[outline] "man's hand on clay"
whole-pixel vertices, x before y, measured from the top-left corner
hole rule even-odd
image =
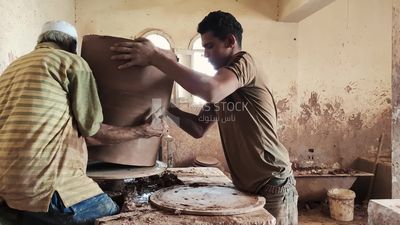
[[[148,39],[144,38],[138,38],[130,42],[122,42],[116,43],[109,49],[117,54],[111,57],[112,60],[129,61],[124,64],[118,66],[118,69],[123,69],[128,68],[132,66],[146,66],[151,64],[152,57],[156,54],[157,49]]]
[[[159,137],[168,133],[168,129],[169,129],[168,125],[164,119],[157,118],[157,119],[151,121],[151,123],[146,122],[145,124],[141,125],[141,129],[143,138],[147,138],[154,137],[154,136]],[[155,122],[155,120],[160,120],[157,122]]]

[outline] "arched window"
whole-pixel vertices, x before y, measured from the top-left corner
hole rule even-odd
[[[214,76],[216,72],[216,71],[208,60],[204,55],[204,47],[202,46],[202,42],[200,37],[197,37],[194,41],[192,47],[193,52],[192,59],[192,68],[197,71],[205,74],[210,76]]]
[[[193,52],[191,59],[191,65],[192,69],[207,75],[210,76],[214,76],[216,72],[212,65],[204,55],[204,48],[202,45],[202,41],[200,36],[196,35],[192,40],[189,46]],[[193,104],[197,104],[196,105],[205,103],[205,101],[199,97],[195,96],[193,96]]]
[[[167,39],[162,36],[158,34],[149,34],[151,35],[143,36],[148,39],[156,46],[160,48],[170,50],[171,48],[171,46]]]
[[[174,49],[174,43],[172,39],[168,34],[161,30],[159,29],[149,28],[142,31],[135,36],[135,38],[140,37],[144,37],[148,39],[157,47],[168,50]],[[176,103],[179,96],[177,84],[175,81],[172,92],[171,97],[172,102]]]
[[[136,36],[139,37],[144,37],[148,39],[156,46],[160,48],[169,50],[172,49],[174,44],[171,37],[166,33],[163,31],[159,29],[145,29]]]

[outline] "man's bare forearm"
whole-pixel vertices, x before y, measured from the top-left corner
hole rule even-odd
[[[143,125],[134,127],[121,127],[105,124],[101,124],[99,131],[95,135],[86,138],[88,145],[109,145],[116,144],[140,138],[148,138],[156,136],[161,136],[163,131],[154,129],[148,124]]]
[[[167,75],[174,80],[191,93],[197,96],[201,97],[207,101],[210,101],[212,96],[212,90],[214,90],[215,82],[211,77],[199,72],[193,70],[178,63],[172,58],[169,55],[171,54],[169,52],[158,48],[157,54],[155,54],[151,63]]]
[[[171,119],[182,129],[187,133],[193,137],[196,138],[201,138],[207,131],[215,121],[211,120],[204,120],[204,118],[207,118],[206,114],[203,109],[198,116],[181,110],[175,106],[171,104],[171,107],[169,107],[168,114]]]
[[[187,133],[193,137],[195,138],[199,138],[203,136],[204,132],[202,127],[197,123],[197,116],[180,110],[176,108],[173,112],[170,111],[168,115],[174,122],[176,124]]]

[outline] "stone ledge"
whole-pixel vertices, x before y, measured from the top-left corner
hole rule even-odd
[[[400,223],[400,199],[383,199],[381,200],[370,200],[368,207],[368,225],[399,225]]]

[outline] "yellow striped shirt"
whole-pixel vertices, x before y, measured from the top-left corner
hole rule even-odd
[[[54,43],[46,42],[37,45],[34,51],[19,58],[10,65],[0,77],[0,195],[11,208],[35,212],[47,212],[52,195],[55,191],[59,193],[66,207],[73,205],[103,192],[94,181],[86,176],[87,150],[83,136],[91,136],[97,132],[103,119],[101,107],[94,78],[90,69],[86,62],[80,57],[62,50]]]

